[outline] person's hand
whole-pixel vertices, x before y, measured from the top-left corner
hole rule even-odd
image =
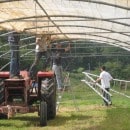
[[[65,51],[69,51],[70,50],[70,46],[69,46],[65,48]]]
[[[95,84],[98,82],[94,81],[92,82]]]

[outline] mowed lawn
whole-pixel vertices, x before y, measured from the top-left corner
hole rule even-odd
[[[37,112],[33,113],[23,114],[18,114],[14,117],[13,118],[8,120],[2,119],[0,121],[0,130],[130,130],[130,99],[119,95],[114,93],[112,93],[113,97],[112,96],[113,105],[109,107],[102,106],[103,100],[96,94],[86,85],[79,80],[76,79],[76,80],[72,78],[71,81],[71,88],[63,94],[62,101],[60,104],[58,112],[56,117],[54,120],[50,120],[48,121],[48,125],[45,127],[40,127],[39,124],[39,118]],[[130,95],[130,90],[129,87],[126,93]],[[126,92],[123,90],[121,90],[121,92]]]

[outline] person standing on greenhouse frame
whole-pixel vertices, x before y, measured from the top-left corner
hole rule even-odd
[[[14,31],[10,32],[12,33],[9,33],[8,37],[8,41],[10,48],[11,55],[10,66],[10,78],[17,78],[15,79],[19,78],[23,78],[20,76],[20,67],[19,58],[20,60],[19,52],[19,48],[20,44],[19,46],[20,38],[20,34],[18,32]]]
[[[52,69],[55,74],[57,83],[57,89],[58,91],[62,91],[63,89],[63,82],[62,79],[63,81],[62,76],[63,78],[62,73],[62,53],[66,52],[70,50],[70,43],[67,47],[63,48],[62,47],[60,43],[55,43],[54,45],[53,43],[52,50]]]
[[[50,59],[49,60],[50,57],[48,51],[49,46],[50,48],[50,44],[51,36],[48,34],[44,34],[41,36],[42,35],[38,35],[36,38],[36,44],[35,53],[35,57],[34,61],[29,70],[29,74],[30,78],[34,78],[35,76],[34,71],[36,66],[39,62],[43,55],[44,57],[45,55],[45,60],[43,64],[43,69],[46,70],[46,68],[49,63]]]

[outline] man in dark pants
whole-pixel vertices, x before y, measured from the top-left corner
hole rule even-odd
[[[19,58],[19,45],[20,37],[19,33],[18,33],[14,31],[12,32],[8,35],[8,40],[10,47],[11,56],[10,65],[10,78],[22,78],[20,77],[20,73]]]
[[[62,75],[62,53],[70,50],[70,43],[68,47],[64,48],[62,48],[60,43],[57,43],[52,49],[52,69],[54,72],[56,76],[57,86],[57,88],[60,92],[61,90],[62,92],[63,86],[62,80],[63,82]]]

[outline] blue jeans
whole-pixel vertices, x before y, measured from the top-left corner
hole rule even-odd
[[[11,54],[10,67],[10,77],[19,76],[20,72],[19,59],[19,47],[18,43],[13,42],[9,42]]]
[[[56,76],[57,86],[58,89],[62,89],[63,85],[62,80],[62,66],[53,65],[52,68],[52,69],[54,72]]]

